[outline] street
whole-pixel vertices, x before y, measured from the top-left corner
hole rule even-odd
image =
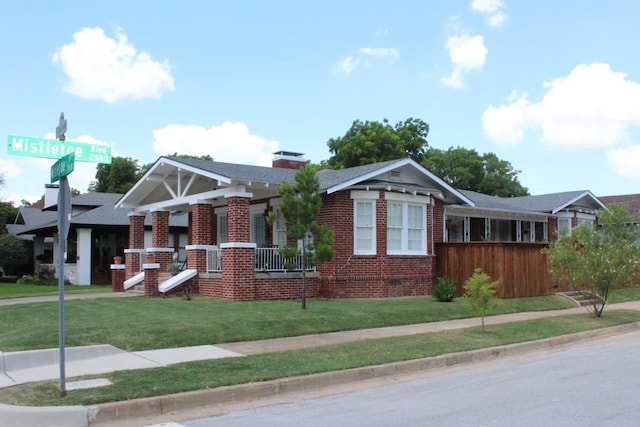
[[[419,426],[636,426],[640,424],[640,332],[574,346],[560,350],[513,359],[449,369],[427,374],[423,378],[329,396],[238,411],[223,415],[196,419],[162,425],[198,427],[214,426]]]

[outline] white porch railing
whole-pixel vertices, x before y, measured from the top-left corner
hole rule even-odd
[[[255,248],[256,267],[256,271],[302,271],[303,261],[302,255],[298,255],[290,258],[286,258],[281,255],[277,247],[270,248]],[[315,271],[315,266],[307,266],[307,271]]]
[[[207,272],[218,272],[222,271],[222,248],[212,248],[207,250],[207,257],[206,264]]]
[[[290,271],[287,267],[293,267],[291,271],[302,271],[303,259],[301,254],[291,258],[284,258],[279,252],[277,247],[271,248],[255,248],[255,271]],[[223,251],[220,247],[213,249],[207,249],[207,272],[222,272],[222,261]],[[315,266],[307,266],[307,271],[316,271]]]

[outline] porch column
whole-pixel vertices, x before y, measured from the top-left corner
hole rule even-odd
[[[213,210],[209,202],[199,201],[191,205],[190,225],[191,243],[187,250],[187,268],[194,268],[201,272],[206,272],[206,260],[207,254],[206,245],[211,245],[211,218]]]
[[[237,193],[227,197],[228,212],[227,217],[227,230],[228,242],[220,245],[222,249],[222,284],[225,297],[235,300],[255,300],[254,292],[255,278],[255,243],[250,243],[250,211],[249,202],[252,195],[248,193]]]
[[[164,249],[168,248],[169,228],[169,212],[165,210],[155,210],[151,212],[152,220],[152,248],[157,249]],[[166,269],[169,263],[173,262],[172,258],[173,250],[166,251],[162,250],[160,251],[156,251],[154,262],[159,264],[161,269]]]
[[[91,284],[92,262],[92,249],[91,251],[92,244],[92,229],[88,228],[78,228],[77,231],[76,269],[77,273],[77,279],[79,284]]]
[[[142,270],[141,256],[144,251],[144,224],[146,215],[141,213],[129,213],[129,247],[125,251],[125,275],[126,279],[133,277],[136,273]]]

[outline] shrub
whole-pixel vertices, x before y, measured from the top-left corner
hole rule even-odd
[[[432,289],[432,295],[437,301],[444,302],[450,302],[454,300],[457,296],[457,286],[454,280],[448,277],[438,277]]]

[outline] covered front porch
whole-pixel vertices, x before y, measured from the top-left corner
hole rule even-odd
[[[279,197],[276,183],[267,179],[259,180],[251,179],[251,170],[242,170],[243,180],[205,170],[211,162],[204,161],[195,168],[170,158],[160,158],[147,173],[118,203],[116,207],[129,209],[129,246],[125,251],[124,267],[117,267],[118,275],[126,282],[142,277],[145,295],[152,296],[181,291],[184,287],[197,294],[236,300],[299,298],[303,268],[311,286],[309,295],[313,296],[318,274],[313,266],[303,266],[302,257],[282,258],[278,248],[287,242],[286,232],[278,220],[273,223],[267,221],[267,213],[278,209]],[[189,216],[188,244],[178,249],[169,245],[169,219],[171,215],[187,212]],[[151,245],[145,245],[143,222],[148,212],[152,218]],[[295,175],[295,170],[274,169],[279,175],[276,179],[280,182]],[[181,282],[170,277],[180,271],[190,271]],[[176,284],[169,289],[162,285],[169,280]]]

